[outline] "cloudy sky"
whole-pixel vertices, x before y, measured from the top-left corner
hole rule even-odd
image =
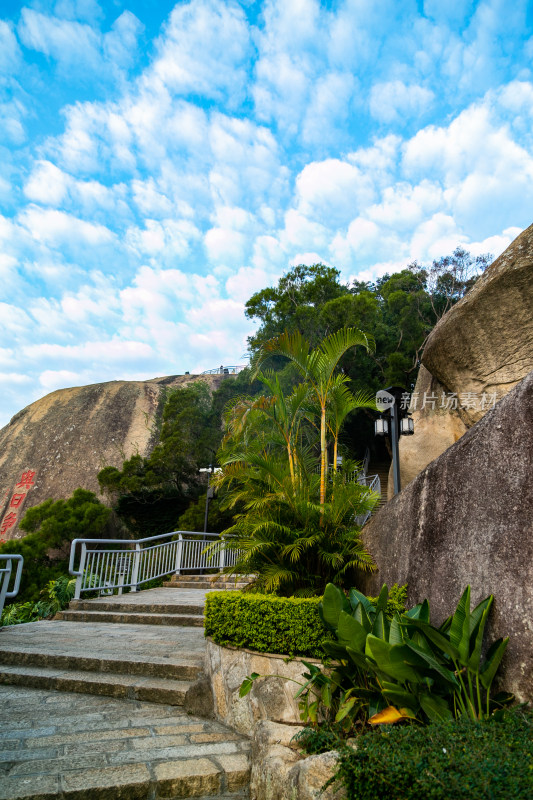
[[[456,245],[496,255],[533,219],[533,4],[524,0],[452,0],[328,0],[192,0],[175,3],[167,0],[0,0],[0,368],[3,374],[0,402],[0,426],[22,407],[56,388],[115,379],[138,379],[241,363],[252,324],[243,315],[244,302],[257,290],[273,283],[292,264],[322,261],[339,267],[345,279],[364,279],[451,252]]]

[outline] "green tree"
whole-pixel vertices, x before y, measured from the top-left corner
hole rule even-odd
[[[0,553],[19,553],[25,558],[20,591],[15,601],[38,601],[41,589],[45,583],[67,573],[70,543],[75,538],[104,538],[109,535],[109,526],[111,522],[111,509],[103,505],[94,493],[78,487],[70,498],[55,501],[51,499],[29,509],[18,526],[28,534],[21,539],[11,540],[0,546]]]
[[[326,491],[326,473],[327,451],[326,446],[327,408],[331,403],[331,396],[334,391],[337,402],[337,410],[340,398],[339,387],[347,382],[347,376],[335,372],[340,360],[346,351],[359,345],[370,351],[373,347],[373,338],[357,329],[344,328],[326,337],[315,349],[311,350],[309,344],[299,332],[292,334],[286,333],[265,343],[257,353],[254,360],[256,373],[267,359],[273,355],[282,356],[290,360],[296,367],[304,379],[309,394],[317,404],[319,409],[320,449],[320,504],[325,503]],[[352,397],[353,410],[357,407],[375,408],[375,402],[371,396],[360,393],[358,401]],[[348,393],[344,394],[344,400],[348,401]]]
[[[225,532],[235,537],[234,546],[241,554],[234,570],[257,574],[256,586],[270,592],[307,594],[322,591],[328,579],[342,585],[354,579],[357,569],[372,569],[372,560],[362,544],[356,519],[373,505],[377,498],[354,480],[355,466],[347,464],[343,472],[330,471],[326,479],[326,453],[328,445],[336,447],[341,426],[348,413],[358,407],[376,407],[373,398],[366,396],[353,397],[345,384],[345,376],[333,374],[342,352],[358,343],[370,346],[367,337],[359,331],[344,330],[329,337],[312,351],[299,334],[287,334],[261,347],[254,370],[269,393],[259,397],[240,398],[226,413],[226,434],[218,456],[223,471],[214,480],[227,493],[223,506],[235,511],[235,524]],[[273,353],[292,358],[305,379],[286,397],[276,375],[259,373],[260,362]]]

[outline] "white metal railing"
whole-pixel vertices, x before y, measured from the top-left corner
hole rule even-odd
[[[379,474],[366,476],[360,475],[357,482],[361,485],[367,486],[369,490],[377,493],[381,495],[381,486]],[[362,526],[366,523],[372,514],[372,510],[368,510],[365,514],[357,515],[355,519],[357,525]]]
[[[18,554],[2,554],[0,557],[0,616],[1,616],[6,599],[15,597],[17,595],[20,585],[23,563],[23,556]],[[13,562],[17,562],[17,566],[13,584],[13,588],[9,591],[9,585],[12,573]]]
[[[237,374],[244,370],[244,369],[248,368],[249,364],[245,364],[243,365],[237,365],[225,366],[221,365],[220,367],[204,371],[202,374],[222,374],[226,375],[233,374]]]
[[[171,574],[179,574],[183,571],[195,571],[214,568],[223,571],[225,567],[234,566],[240,553],[228,544],[213,553],[205,551],[209,545],[221,539],[227,541],[218,534],[178,531],[133,541],[124,540],[78,539],[72,540],[69,567],[70,574],[76,576],[75,599],[79,599],[82,591],[93,591],[110,594],[117,588],[120,595],[126,587],[135,592],[146,582]],[[73,568],[79,546],[78,569]]]

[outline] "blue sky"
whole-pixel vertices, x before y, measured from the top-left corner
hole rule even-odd
[[[291,264],[321,261],[340,267],[344,280],[367,279],[451,252],[458,243],[474,252],[499,254],[533,218],[533,3],[522,2],[350,0],[320,3],[309,0],[151,2],[147,0],[0,0],[0,368],[3,372],[0,426],[22,407],[54,389],[114,379],[139,379],[240,363],[253,325],[243,316],[244,302],[257,290],[276,281]]]

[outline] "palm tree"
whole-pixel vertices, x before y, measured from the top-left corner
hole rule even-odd
[[[287,332],[266,342],[258,352],[253,361],[253,377],[257,376],[262,365],[270,357],[276,355],[284,356],[294,363],[307,384],[319,407],[320,420],[320,506],[324,505],[326,498],[326,411],[331,393],[338,392],[338,388],[349,380],[347,375],[335,374],[338,363],[346,351],[352,347],[363,346],[368,351],[375,349],[372,337],[355,328],[343,328],[329,335],[312,351],[309,344],[299,332],[291,334]],[[360,396],[359,403],[353,407],[375,408],[375,401],[367,397]]]

